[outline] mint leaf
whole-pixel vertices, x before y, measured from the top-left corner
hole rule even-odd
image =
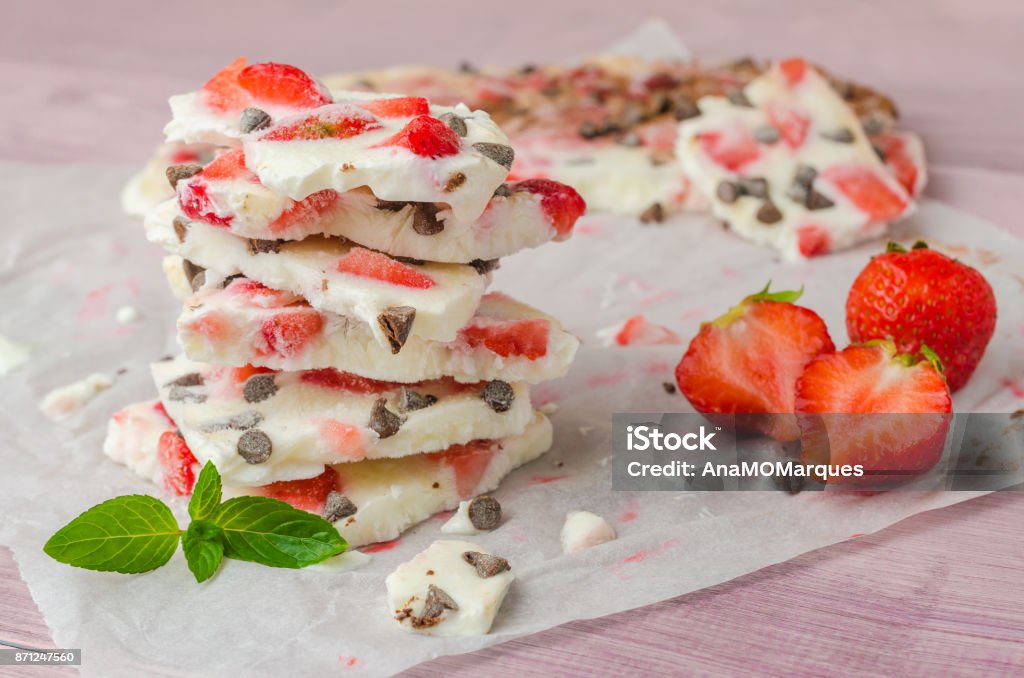
[[[212,462],[208,461],[202,469],[193,489],[193,493],[189,503],[188,510],[190,517],[194,520],[203,520],[213,518],[216,514],[221,502],[222,494],[222,484],[220,474]]]
[[[150,571],[163,565],[170,559],[177,547],[180,531],[171,510],[157,498],[141,495],[127,495],[106,501],[87,510],[55,533],[43,547],[45,553],[59,562],[85,569],[126,573],[140,573]]]
[[[265,497],[244,496],[231,499],[222,504],[214,522],[223,530],[225,556],[235,559],[255,562],[274,567],[300,568],[320,562],[329,557],[344,552],[347,544],[332,524],[317,515],[297,509],[282,501]]]
[[[200,583],[210,578],[217,570],[220,564],[224,553],[223,532],[216,524],[203,520],[195,520],[189,526],[182,538],[182,547],[189,568],[196,580]]]

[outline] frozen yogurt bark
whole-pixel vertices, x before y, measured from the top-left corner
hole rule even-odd
[[[677,154],[687,175],[710,201],[712,213],[739,234],[758,243],[771,245],[791,260],[837,251],[886,232],[887,225],[913,211],[913,199],[905,186],[887,168],[872,145],[853,110],[819,73],[800,59],[788,59],[777,64],[730,97],[704,97],[699,102],[701,115],[680,122]]]
[[[394,459],[367,460],[324,467],[318,476],[303,480],[282,481],[260,486],[237,485],[225,479],[224,496],[256,495],[273,497],[330,519],[352,548],[395,538],[405,530],[439,512],[456,508],[461,500],[493,490],[509,472],[545,453],[552,443],[551,423],[541,414],[536,412],[522,433],[495,440],[478,440],[437,452]],[[190,495],[201,466],[158,400],[132,404],[116,413],[109,424],[103,450],[110,458],[175,495]]]
[[[380,342],[387,342],[386,318],[400,311],[412,316],[404,330],[407,335],[438,341],[452,341],[475,313],[489,278],[470,265],[399,260],[340,239],[316,236],[298,242],[257,240],[241,238],[220,227],[184,219],[172,199],[151,211],[145,221],[147,238],[202,268],[228,275],[240,273],[271,288],[286,291],[304,298],[315,308],[354,318],[368,324]]]
[[[394,458],[435,451],[481,439],[495,439],[521,433],[533,416],[528,387],[499,380],[461,385],[448,378],[403,385],[364,378],[330,368],[299,372],[274,372],[251,367],[233,368],[196,363],[181,357],[152,364],[151,370],[167,414],[173,419],[192,452],[202,462],[212,460],[228,483],[250,485],[312,477],[321,473],[324,465],[380,458]]]

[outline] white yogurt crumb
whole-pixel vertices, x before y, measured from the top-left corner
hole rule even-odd
[[[545,415],[552,415],[558,412],[560,408],[558,404],[554,402],[549,402],[542,405],[537,409]]]
[[[119,308],[116,312],[115,316],[118,323],[122,324],[126,324],[134,322],[139,319],[139,314],[136,308],[132,306],[127,305]]]
[[[22,364],[27,360],[29,353],[28,346],[11,340],[0,334],[0,375],[6,374]]]
[[[580,426],[578,430],[581,436],[586,436],[594,430],[594,427],[588,425],[586,426]]]
[[[102,373],[94,373],[81,380],[55,389],[45,395],[39,407],[45,415],[52,420],[57,421],[64,419],[80,409],[99,393],[108,388],[114,383],[113,377]]]
[[[358,569],[369,563],[372,559],[372,555],[355,550],[348,550],[343,553],[311,566],[304,568],[309,571],[332,573],[343,573]]]
[[[445,522],[440,529],[441,532],[446,534],[467,535],[475,535],[483,532],[473,525],[469,517],[468,510],[470,501],[461,501],[457,510],[449,520]]]
[[[569,511],[562,529],[560,537],[563,553],[572,554],[594,546],[614,540],[616,536],[614,529],[602,517],[587,511]]]

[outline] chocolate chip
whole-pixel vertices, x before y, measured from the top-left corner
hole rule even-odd
[[[485,387],[482,393],[482,397],[488,406],[494,411],[500,413],[506,412],[510,409],[515,398],[514,390],[507,382],[500,380],[491,380]]]
[[[807,186],[811,186],[817,174],[817,170],[810,166],[806,165],[802,165],[797,170],[794,177],[794,182],[801,185]]]
[[[494,192],[494,197],[507,197],[511,195],[510,187],[506,183],[502,183]]]
[[[479,142],[472,145],[478,152],[488,158],[507,169],[510,170],[514,160],[514,150],[509,146],[501,144]]]
[[[460,73],[470,74],[474,74],[479,72],[477,68],[473,64],[467,60],[464,60],[459,63],[458,69]]]
[[[252,428],[244,432],[240,437],[237,443],[237,452],[248,464],[259,464],[268,461],[272,453],[272,444],[269,436],[260,429]]]
[[[887,157],[885,151],[879,146],[875,144],[872,144],[872,148],[875,153],[879,159],[883,162],[885,162]]]
[[[809,210],[825,209],[834,206],[834,202],[816,190],[810,189],[807,194],[805,205]]]
[[[757,128],[753,131],[753,135],[756,140],[761,143],[770,145],[778,142],[780,138],[778,130],[774,127],[769,125],[765,125]]]
[[[854,142],[854,134],[849,128],[842,128],[834,131],[822,132],[821,135],[824,138],[834,142],[848,144]]]
[[[672,395],[677,393],[677,388],[675,384],[667,381],[662,383],[662,387],[667,394]]]
[[[184,243],[186,238],[189,226],[189,222],[185,219],[181,217],[175,217],[172,222],[175,233],[179,243]]]
[[[326,499],[322,515],[325,520],[332,522],[354,515],[358,510],[355,504],[344,495],[336,491],[330,491]]]
[[[479,275],[484,275],[500,267],[500,260],[496,258],[487,260],[479,259],[475,259],[469,262],[469,265],[473,267]]]
[[[741,191],[738,184],[731,181],[724,180],[719,182],[716,188],[716,194],[719,199],[728,204],[735,203],[741,195]]]
[[[200,404],[206,401],[207,397],[204,393],[192,391],[187,387],[175,385],[170,387],[168,394],[168,399],[175,402],[190,402]]]
[[[701,112],[699,108],[692,98],[684,94],[680,93],[674,97],[673,104],[673,113],[676,120],[684,120],[700,116]]]
[[[506,559],[486,553],[471,551],[467,551],[462,554],[463,560],[471,565],[475,568],[478,575],[482,578],[488,578],[496,575],[511,569],[510,565]]]
[[[468,133],[468,128],[463,118],[451,112],[446,112],[439,116],[439,119],[447,125],[461,137],[466,137]]]
[[[416,315],[416,309],[408,306],[397,306],[388,308],[376,318],[389,344],[392,354],[398,354],[407,340]]]
[[[392,256],[391,258],[402,263],[420,266],[425,264],[427,262],[424,260],[411,257],[401,256]]]
[[[467,178],[465,174],[461,172],[454,172],[449,177],[443,189],[444,192],[449,193],[456,191],[466,182]]]
[[[269,114],[262,110],[254,107],[248,107],[241,112],[239,123],[240,131],[244,134],[263,129],[267,127],[271,124],[271,118]]]
[[[766,201],[758,210],[755,217],[761,222],[767,224],[774,224],[781,220],[783,216],[780,210],[771,201]]]
[[[579,135],[584,138],[589,139],[599,136],[600,132],[599,128],[592,122],[588,121],[581,124],[578,130]]]
[[[440,620],[445,610],[459,611],[459,605],[443,589],[431,584],[425,597],[422,611],[420,616],[411,620],[414,627],[421,628],[436,625]]]
[[[399,430],[404,420],[396,414],[386,408],[386,398],[380,398],[375,401],[371,411],[370,418],[368,426],[377,433],[381,439],[387,438],[396,434]]]
[[[198,290],[205,282],[205,268],[197,265],[186,259],[182,259],[182,267],[185,277],[193,291]]]
[[[470,521],[475,528],[479,530],[493,530],[500,524],[502,513],[501,505],[497,500],[488,495],[476,497],[469,502],[467,513]]]
[[[426,408],[433,405],[438,401],[437,397],[431,394],[423,394],[402,386],[400,391],[399,400],[399,411],[404,412],[414,411]]]
[[[240,273],[234,274],[225,277],[221,283],[221,288],[226,288],[234,281],[238,279],[245,279],[245,275]]]
[[[175,386],[190,387],[203,385],[204,381],[203,376],[197,372],[192,372],[180,376],[166,383],[164,387]]]
[[[256,403],[261,402],[275,395],[278,389],[275,382],[275,375],[266,373],[251,375],[246,381],[243,388],[243,395],[245,400],[250,403]]]
[[[768,184],[766,179],[762,177],[741,177],[737,182],[740,190],[743,195],[747,195],[761,199],[768,199]]]
[[[733,105],[747,107],[752,107],[753,105],[747,97],[743,90],[739,89],[735,89],[728,92],[726,95],[728,99]]]
[[[871,117],[863,121],[863,126],[865,133],[872,135],[881,133],[885,127],[884,121],[874,114]]]
[[[802,491],[806,483],[806,477],[797,475],[785,475],[777,476],[773,475],[771,478],[776,487],[792,495],[795,495]]]
[[[197,174],[202,171],[203,166],[199,164],[182,164],[178,165],[172,165],[166,168],[165,174],[172,189],[176,189],[178,182],[189,178]]]
[[[271,253],[275,254],[279,252],[284,242],[283,240],[271,240],[251,238],[247,240],[247,248],[250,255],[255,255],[263,253]]]
[[[665,217],[665,212],[663,207],[660,202],[655,202],[644,210],[639,216],[639,220],[643,223],[661,223]]]
[[[399,212],[412,203],[405,201],[390,201],[378,199],[375,206],[378,209],[393,212]]]
[[[437,204],[426,202],[414,203],[413,220],[412,226],[414,231],[418,234],[426,236],[434,235],[444,230],[445,226],[443,221],[439,221],[436,216],[439,210]]]

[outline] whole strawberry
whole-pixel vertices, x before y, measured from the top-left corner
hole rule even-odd
[[[861,343],[878,339],[892,339],[900,353],[917,354],[923,344],[930,346],[942,361],[950,390],[955,391],[965,385],[979,363],[994,332],[997,312],[993,290],[985,278],[976,269],[928,248],[925,243],[919,242],[909,251],[895,243],[890,243],[885,253],[872,259],[853,283],[846,304],[846,322],[850,342]]]

